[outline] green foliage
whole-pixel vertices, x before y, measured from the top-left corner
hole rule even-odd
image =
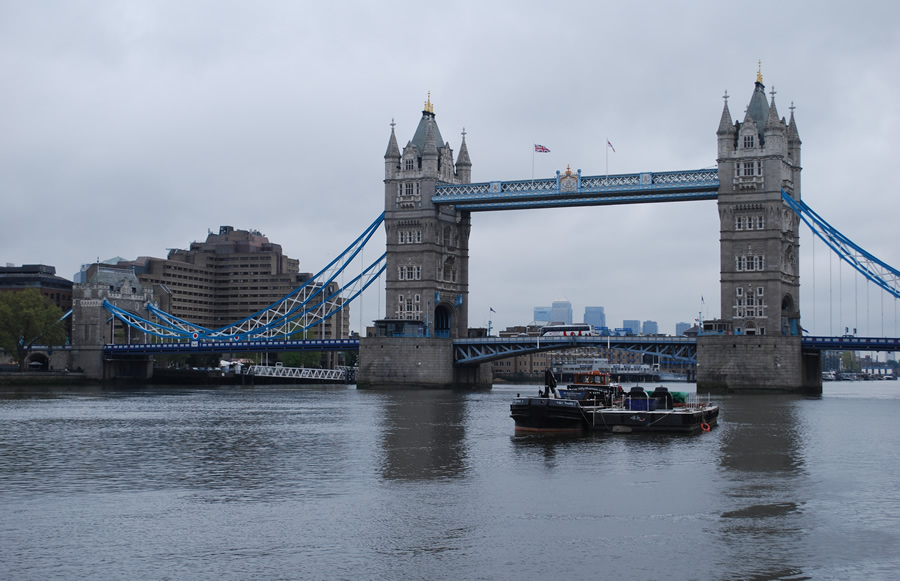
[[[282,363],[286,367],[296,367],[315,368],[320,366],[321,362],[321,352],[300,351],[302,352],[287,352],[280,355],[279,357]]]
[[[855,352],[851,351],[844,351],[842,355],[842,367],[844,371],[853,372],[859,372],[861,369],[860,363],[857,359]]]
[[[61,310],[50,302],[35,289],[28,289],[24,291],[8,292],[0,292],[0,347],[9,354],[15,354],[20,368],[22,368],[30,346],[35,344],[46,345],[61,345],[66,343],[65,325],[60,320],[63,314]]]

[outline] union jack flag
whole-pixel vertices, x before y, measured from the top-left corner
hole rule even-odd
[[[536,144],[534,146],[534,150],[535,152],[544,153],[548,153],[550,152],[549,148],[546,147],[542,145]]]

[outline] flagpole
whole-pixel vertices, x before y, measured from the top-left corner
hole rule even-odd
[[[532,180],[531,189],[534,190],[534,176],[535,156],[536,146],[533,145],[532,150]]]
[[[608,161],[609,143],[608,136],[607,139],[607,143],[604,148],[606,153],[606,185],[608,185]]]

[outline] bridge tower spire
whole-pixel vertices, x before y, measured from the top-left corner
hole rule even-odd
[[[721,320],[706,322],[704,331],[719,333],[719,339],[707,335],[698,346],[698,383],[713,386],[796,389],[805,386],[807,375],[800,345],[799,278],[799,217],[783,202],[782,189],[795,199],[800,200],[800,141],[792,115],[790,123],[778,117],[773,87],[767,100],[760,70],[742,120],[732,123],[727,98],[717,130],[719,187],[718,208],[720,219],[720,284]]]

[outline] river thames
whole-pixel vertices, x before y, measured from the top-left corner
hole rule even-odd
[[[689,435],[642,434],[557,436],[515,434],[508,406],[517,393],[537,393],[538,386],[496,386],[492,391],[362,391],[350,386],[283,386],[117,389],[87,388],[3,389],[0,393],[0,565],[3,579],[215,579],[699,579],[895,579],[900,569],[900,381],[825,383],[823,397],[741,395],[715,398],[723,410],[712,432]],[[671,390],[694,391],[692,384],[668,384]]]

